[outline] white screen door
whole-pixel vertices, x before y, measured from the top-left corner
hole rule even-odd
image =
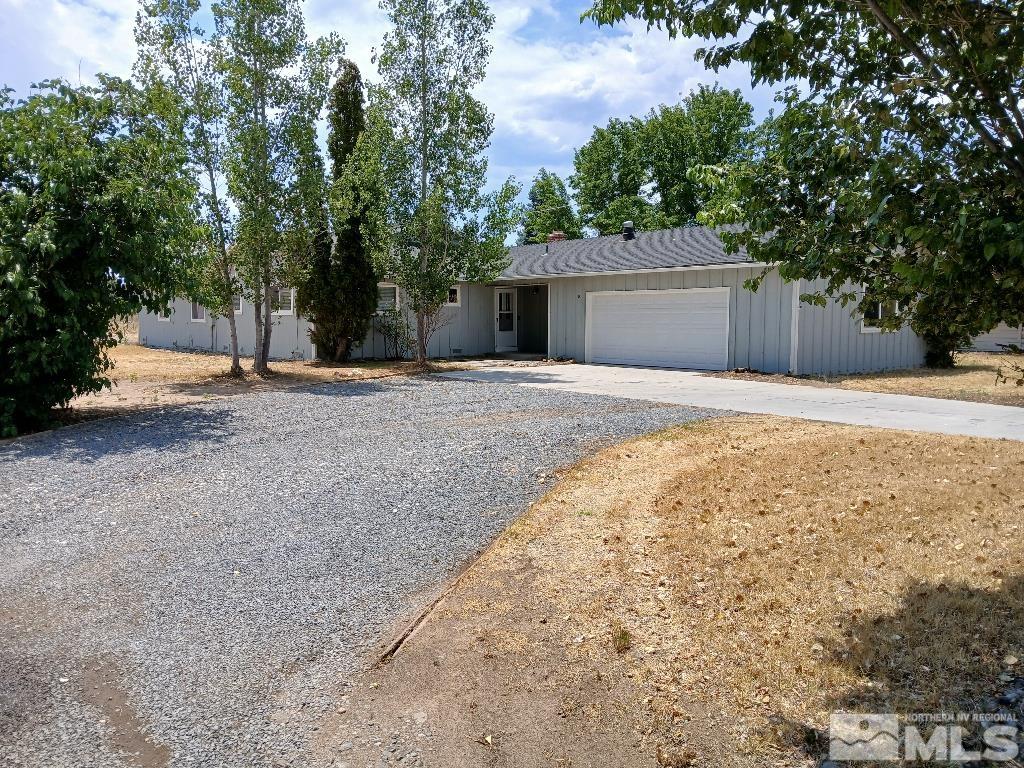
[[[500,288],[495,290],[495,352],[501,352],[518,351],[516,304],[516,289]]]

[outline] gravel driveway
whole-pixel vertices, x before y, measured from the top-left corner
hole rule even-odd
[[[706,410],[507,385],[421,378],[326,386],[236,398],[71,427],[0,446],[0,636],[0,748],[5,766],[260,766],[309,765],[303,750],[319,718],[338,702],[351,675],[363,667],[397,625],[422,607],[434,590],[544,490],[547,472],[611,442],[712,414]]]

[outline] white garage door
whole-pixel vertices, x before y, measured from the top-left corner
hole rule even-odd
[[[729,288],[617,291],[587,293],[586,305],[586,362],[718,370],[728,368],[729,304]]]

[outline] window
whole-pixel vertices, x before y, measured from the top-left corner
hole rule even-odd
[[[173,310],[173,307],[169,307],[167,311],[161,311],[157,312],[156,316],[158,321],[163,322],[170,322],[170,315]]]
[[[899,301],[893,300],[888,300],[881,302],[872,302],[866,309],[862,318],[861,333],[881,332],[882,328],[882,322],[898,315],[900,311]]]
[[[397,286],[391,285],[380,285],[378,289],[377,313],[392,311],[398,307],[398,291]]]
[[[271,289],[271,299],[273,307],[273,314],[280,315],[289,315],[293,314],[294,300],[294,292],[292,288],[288,287],[275,287]]]
[[[242,315],[242,300],[241,295],[232,295],[232,303],[233,313],[236,315]]]
[[[191,304],[191,320],[194,322],[205,322],[206,318],[206,309],[199,302],[193,301]]]
[[[448,298],[446,304],[448,306],[461,306],[461,291],[460,286],[457,285],[450,288],[448,292]]]

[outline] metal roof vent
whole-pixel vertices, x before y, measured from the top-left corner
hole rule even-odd
[[[635,229],[633,221],[624,221],[622,229],[622,233],[623,239],[627,241],[635,239]]]

